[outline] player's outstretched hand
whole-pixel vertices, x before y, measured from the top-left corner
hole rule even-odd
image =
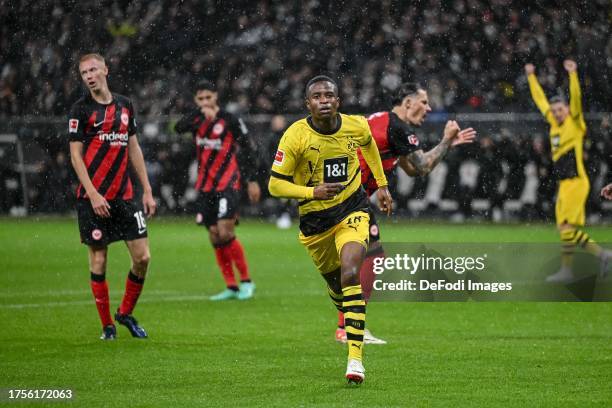
[[[152,192],[145,192],[142,199],[144,211],[148,218],[150,218],[156,213],[156,209],[157,205],[152,195]]]
[[[259,183],[251,181],[253,182],[248,182],[247,190],[249,199],[252,204],[259,202],[261,196],[261,192],[260,188]]]
[[[100,217],[105,218],[110,217],[110,205],[106,199],[102,195],[97,192],[93,193],[95,194],[90,194],[90,202],[95,214]]]
[[[319,185],[314,188],[313,197],[316,200],[327,200],[333,198],[345,188],[343,184],[339,183],[324,183]]]
[[[387,215],[391,215],[393,200],[387,186],[379,188],[376,192],[376,194],[378,205],[380,210],[387,213]]]
[[[453,120],[448,120],[445,126],[444,133],[444,139],[451,140],[456,138],[460,130],[460,128],[457,122]]]
[[[533,64],[529,63],[524,66],[525,74],[528,75],[535,74],[535,67]]]
[[[570,59],[566,59],[563,64],[563,65],[565,69],[568,73],[574,72],[577,70],[577,66],[576,62]]]
[[[602,188],[601,192],[601,196],[608,200],[612,200],[612,183],[609,184]]]
[[[476,137],[477,132],[472,128],[468,128],[462,130],[458,132],[457,136],[453,141],[451,145],[451,146],[455,146],[468,143],[473,143]]]

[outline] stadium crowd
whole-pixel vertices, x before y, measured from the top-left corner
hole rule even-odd
[[[532,107],[522,69],[527,60],[535,63],[544,86],[554,92],[567,78],[560,64],[564,57],[573,57],[579,64],[588,111],[605,111],[612,105],[612,41],[609,0],[583,2],[484,0],[426,0],[419,2],[355,0],[350,2],[300,1],[144,1],[91,1],[73,2],[20,0],[0,3],[0,117],[19,115],[63,115],[82,91],[75,66],[79,54],[96,50],[109,57],[111,88],[132,97],[141,116],[181,113],[191,100],[189,84],[203,76],[216,82],[225,100],[233,100],[235,109],[244,113],[283,113],[303,111],[302,94],[305,81],[315,73],[329,72],[339,77],[345,111],[369,112],[386,107],[385,92],[395,89],[402,80],[418,80],[428,85],[432,107],[438,111],[527,111]]]

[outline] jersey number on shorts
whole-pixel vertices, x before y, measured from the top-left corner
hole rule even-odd
[[[227,205],[227,199],[224,197],[219,199],[219,207],[218,214],[217,218],[221,218],[226,215],[228,210]]]
[[[347,181],[348,157],[340,157],[338,158],[324,159],[324,182],[329,183],[339,182],[343,182]]]
[[[356,228],[355,229],[358,227],[362,220],[362,216],[353,216],[355,217],[348,218],[347,221],[347,225],[352,228]]]
[[[134,218],[135,216],[138,226],[138,233],[141,234],[145,232],[146,230],[146,223],[145,218],[142,211],[138,211],[134,213]]]

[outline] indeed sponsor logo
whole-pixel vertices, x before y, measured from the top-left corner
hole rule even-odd
[[[197,146],[204,147],[202,148],[207,149],[220,150],[222,146],[222,140],[220,139],[198,138],[196,141]]]
[[[111,145],[123,145],[123,146],[127,145],[128,139],[128,133],[119,133],[117,132],[103,133],[100,131],[97,135],[100,141],[110,142]]]

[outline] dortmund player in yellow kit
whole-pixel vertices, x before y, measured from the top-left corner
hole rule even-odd
[[[330,77],[318,76],[309,81],[306,87],[306,105],[311,115],[292,124],[281,138],[272,168],[269,189],[272,196],[299,199],[300,231],[299,238],[327,283],[329,295],[337,308],[344,312],[348,347],[348,360],[346,376],[349,382],[360,383],[366,378],[362,360],[366,307],[362,295],[359,273],[368,246],[369,228],[368,199],[361,185],[361,176],[357,149],[361,149],[363,155],[375,178],[378,188],[376,192],[380,208],[390,214],[392,203],[377,146],[372,137],[367,121],[364,117],[340,114],[337,110],[339,106],[338,87]]]
[[[550,125],[550,141],[555,173],[559,181],[559,185],[555,209],[556,221],[562,243],[561,267],[559,271],[547,278],[547,282],[566,282],[574,279],[571,267],[575,245],[580,245],[590,253],[601,258],[601,274],[605,275],[611,253],[597,245],[582,228],[585,224],[585,205],[589,192],[590,184],[583,160],[583,143],[586,132],[586,126],[582,108],[581,91],[577,71],[577,64],[571,60],[564,60],[564,67],[569,75],[570,105],[561,97],[553,97],[549,102],[535,75],[535,67],[531,63],[524,66],[527,75],[531,94],[535,103]]]

